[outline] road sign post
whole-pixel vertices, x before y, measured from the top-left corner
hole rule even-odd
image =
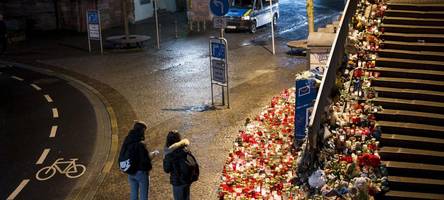
[[[227,91],[227,105],[230,109],[229,93],[229,89],[228,66],[228,49],[227,40],[221,37],[217,38],[218,37],[210,37],[209,49],[210,55],[210,66],[211,88],[212,104],[214,107],[214,98],[213,85],[217,85],[221,86],[222,90],[222,105],[225,105],[225,87]]]
[[[87,17],[86,15],[87,22],[88,42],[89,51],[91,54],[91,41],[93,40],[97,41],[97,39],[100,43],[101,54],[103,54],[103,44],[101,32],[100,12],[97,10],[90,10],[88,11],[87,12]]]
[[[224,24],[225,19],[223,17],[227,12],[228,14],[229,6],[229,1],[227,0],[210,0],[209,5],[211,13],[215,16],[216,19],[212,19],[214,20],[213,23],[214,26],[221,25],[217,28],[220,28],[220,37],[224,38],[224,34],[225,22]]]
[[[227,102],[228,108],[230,108],[229,93],[228,65],[228,45],[227,41],[224,37],[224,30],[226,23],[224,16],[229,10],[229,0],[210,0],[209,6],[211,13],[215,16],[213,19],[213,24],[215,28],[220,28],[220,37],[210,37],[209,47],[210,59],[210,66],[211,88],[212,104],[214,107],[214,100],[213,85],[215,84],[221,86],[222,90],[222,104],[225,105],[225,87],[227,90]]]

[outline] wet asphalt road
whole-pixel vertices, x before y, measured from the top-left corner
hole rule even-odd
[[[286,54],[289,49],[284,44],[289,41],[307,38],[305,1],[289,0],[281,0],[280,13],[276,37],[277,43],[277,53],[274,57],[270,53],[270,26],[263,26],[255,35],[245,32],[237,32],[225,34],[229,42],[230,54],[229,60],[230,86],[232,90],[232,109],[209,112],[202,112],[210,100],[208,56],[208,33],[193,33],[186,37],[163,42],[159,51],[151,46],[139,52],[123,53],[106,53],[102,56],[88,55],[84,52],[80,52],[55,45],[60,51],[48,50],[47,46],[42,45],[42,51],[37,44],[35,53],[25,56],[33,56],[45,63],[72,71],[105,84],[113,88],[125,98],[136,116],[127,120],[140,119],[146,121],[152,130],[147,133],[152,149],[162,149],[164,141],[164,133],[172,129],[177,129],[192,140],[197,155],[203,164],[201,181],[193,187],[192,195],[198,199],[214,199],[221,168],[228,150],[231,146],[235,137],[226,137],[221,135],[235,135],[237,129],[236,124],[256,114],[257,109],[269,102],[269,98],[293,84],[293,74],[305,68],[305,58]],[[34,194],[52,195],[48,198],[62,199],[64,194],[58,193],[59,187],[69,188],[74,183],[58,173],[46,182],[39,182],[34,178],[37,171],[44,166],[49,165],[59,157],[71,158],[79,157],[82,164],[88,165],[88,156],[80,152],[88,152],[91,140],[76,142],[83,137],[79,136],[70,140],[66,139],[58,143],[45,141],[38,146],[34,152],[22,153],[31,168],[23,171],[20,175],[10,173],[7,185],[0,179],[0,199],[6,197],[19,185],[21,180],[30,178],[29,182],[20,195]],[[127,199],[129,190],[126,178],[114,167],[112,173],[108,176],[98,193],[97,199]],[[322,27],[336,19],[343,7],[343,0],[315,0],[315,27]],[[153,184],[150,195],[152,199],[170,199],[170,187],[167,176],[161,170],[161,159],[154,162],[152,177]],[[43,149],[51,147],[47,160],[40,166],[35,165]],[[72,108],[79,112],[84,107],[72,97],[64,103],[72,104]],[[46,128],[40,135],[44,138],[48,138],[51,124],[46,122]],[[73,131],[83,129],[84,123],[75,123],[69,130]],[[75,147],[67,148],[68,144],[82,144],[82,150],[74,151]],[[54,95],[59,94],[62,100],[65,94],[59,88]],[[17,146],[30,145],[35,139],[31,139]],[[61,120],[67,117],[67,111],[61,110]],[[49,115],[49,120],[52,117],[50,111],[45,111],[42,116]],[[118,137],[122,138],[127,134],[123,130]],[[4,140],[2,136],[0,143],[2,153]],[[53,150],[51,145],[59,146],[59,150]],[[220,98],[219,90],[215,93],[219,102]],[[143,30],[152,30],[153,28],[142,27]],[[86,113],[81,118],[87,119]],[[45,101],[44,97],[38,101]],[[1,163],[2,170],[5,165]]]
[[[292,0],[280,0],[280,5],[279,9],[280,15],[275,32],[275,36],[276,40],[281,41],[285,43],[292,40],[300,40],[308,37],[308,29],[306,7],[306,1]],[[314,0],[315,30],[320,27],[324,27],[328,24],[338,19],[340,12],[345,8],[344,0]],[[269,25],[266,25],[258,28],[258,32],[255,34],[249,34],[248,31],[237,31],[226,34],[226,37],[232,40],[240,39],[240,43],[235,43],[240,46],[255,45],[263,45],[269,43],[271,36],[271,29]]]
[[[4,67],[0,66],[0,169],[2,173],[0,181],[0,199],[6,199],[17,194],[16,199],[64,199],[77,182],[79,178],[69,178],[57,171],[52,177],[42,181],[36,179],[37,171],[52,164],[59,158],[67,160],[74,158],[78,159],[77,163],[85,165],[87,170],[83,175],[87,174],[88,168],[96,138],[96,120],[94,111],[87,98],[79,91],[64,80],[34,72],[14,67]],[[81,174],[81,167],[78,166],[79,172],[72,171],[69,175],[75,176]],[[68,169],[67,165],[59,165],[61,170]],[[42,173],[39,177],[43,178],[51,175]],[[57,114],[52,110],[57,107]],[[43,156],[46,148],[47,156]],[[58,126],[55,132],[53,126]]]

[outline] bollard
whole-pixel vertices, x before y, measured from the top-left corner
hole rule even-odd
[[[198,19],[197,24],[197,32],[200,32],[200,21]]]
[[[204,20],[203,23],[203,32],[207,31],[206,30],[206,20]]]

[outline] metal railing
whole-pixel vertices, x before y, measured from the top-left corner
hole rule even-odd
[[[327,110],[330,105],[328,99],[330,95],[332,90],[335,86],[336,78],[336,74],[339,67],[343,64],[345,51],[345,44],[347,39],[349,28],[349,24],[356,11],[358,0],[348,0],[345,7],[343,12],[343,16],[340,22],[340,28],[333,43],[327,63],[328,68],[325,70],[319,90],[317,96],[314,107],[309,124],[308,131],[308,144],[312,149],[317,147],[317,141],[318,135],[320,131],[322,120],[326,118]]]

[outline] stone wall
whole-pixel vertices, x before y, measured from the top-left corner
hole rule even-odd
[[[187,5],[188,7],[188,19],[192,21],[207,21],[211,20],[211,18],[208,6],[209,4],[209,0],[189,0]]]
[[[51,30],[56,28],[55,8],[52,0],[41,0],[37,1],[29,0],[2,0],[1,6],[3,15],[4,15],[10,29],[23,29],[27,27],[40,30]]]
[[[86,11],[90,9],[99,9],[101,12],[102,26],[104,29],[122,25],[122,0],[47,0],[0,0],[0,13],[3,13],[10,29],[31,30],[53,30],[57,29],[72,30],[81,32],[86,31]],[[134,14],[133,0],[126,0],[130,19]]]

